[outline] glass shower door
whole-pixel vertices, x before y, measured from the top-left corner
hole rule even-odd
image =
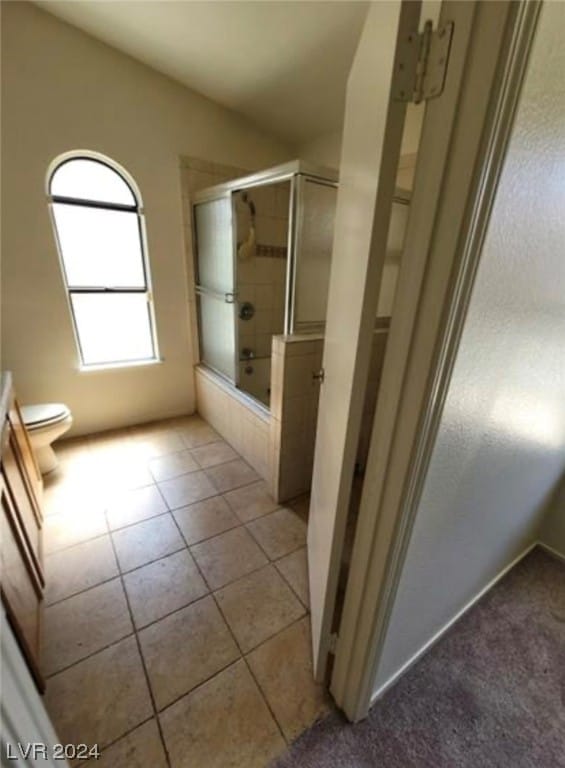
[[[337,184],[303,175],[299,175],[295,177],[296,207],[296,220],[294,246],[294,281],[291,308],[291,317],[290,330],[294,333],[323,331],[325,325],[332,254],[334,223],[337,198]]]
[[[196,204],[194,208],[194,219],[197,273],[196,278],[196,290],[199,305],[200,355],[202,361],[236,385],[238,380],[236,280],[236,247],[234,239],[233,212],[231,194],[217,199]]]

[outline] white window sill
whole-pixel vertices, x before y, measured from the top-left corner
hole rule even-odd
[[[139,367],[144,367],[158,365],[163,363],[165,359],[159,358],[157,359],[153,359],[138,361],[131,361],[116,363],[93,364],[87,365],[83,364],[79,365],[79,372],[84,373],[116,370],[123,369],[129,369]]]

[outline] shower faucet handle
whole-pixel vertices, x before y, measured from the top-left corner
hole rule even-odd
[[[255,313],[255,309],[254,305],[250,302],[246,301],[241,304],[239,311],[239,318],[244,321],[250,320],[254,317]]]

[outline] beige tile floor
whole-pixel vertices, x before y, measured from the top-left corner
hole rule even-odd
[[[98,744],[103,757],[94,764],[116,768],[156,767],[265,768],[306,728],[331,707],[326,692],[312,681],[305,541],[307,506],[303,498],[279,508],[254,470],[199,417],[194,416],[59,443],[60,469],[46,480],[44,540],[47,588],[44,618],[44,666],[47,677],[46,703],[62,742]]]

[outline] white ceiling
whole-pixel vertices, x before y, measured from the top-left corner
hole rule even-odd
[[[290,143],[301,143],[338,128],[342,119],[346,80],[366,13],[368,4],[357,0],[289,0],[224,2],[137,0],[83,0],[79,2],[44,0],[36,4],[55,15],[217,102],[242,114],[258,126]]]

